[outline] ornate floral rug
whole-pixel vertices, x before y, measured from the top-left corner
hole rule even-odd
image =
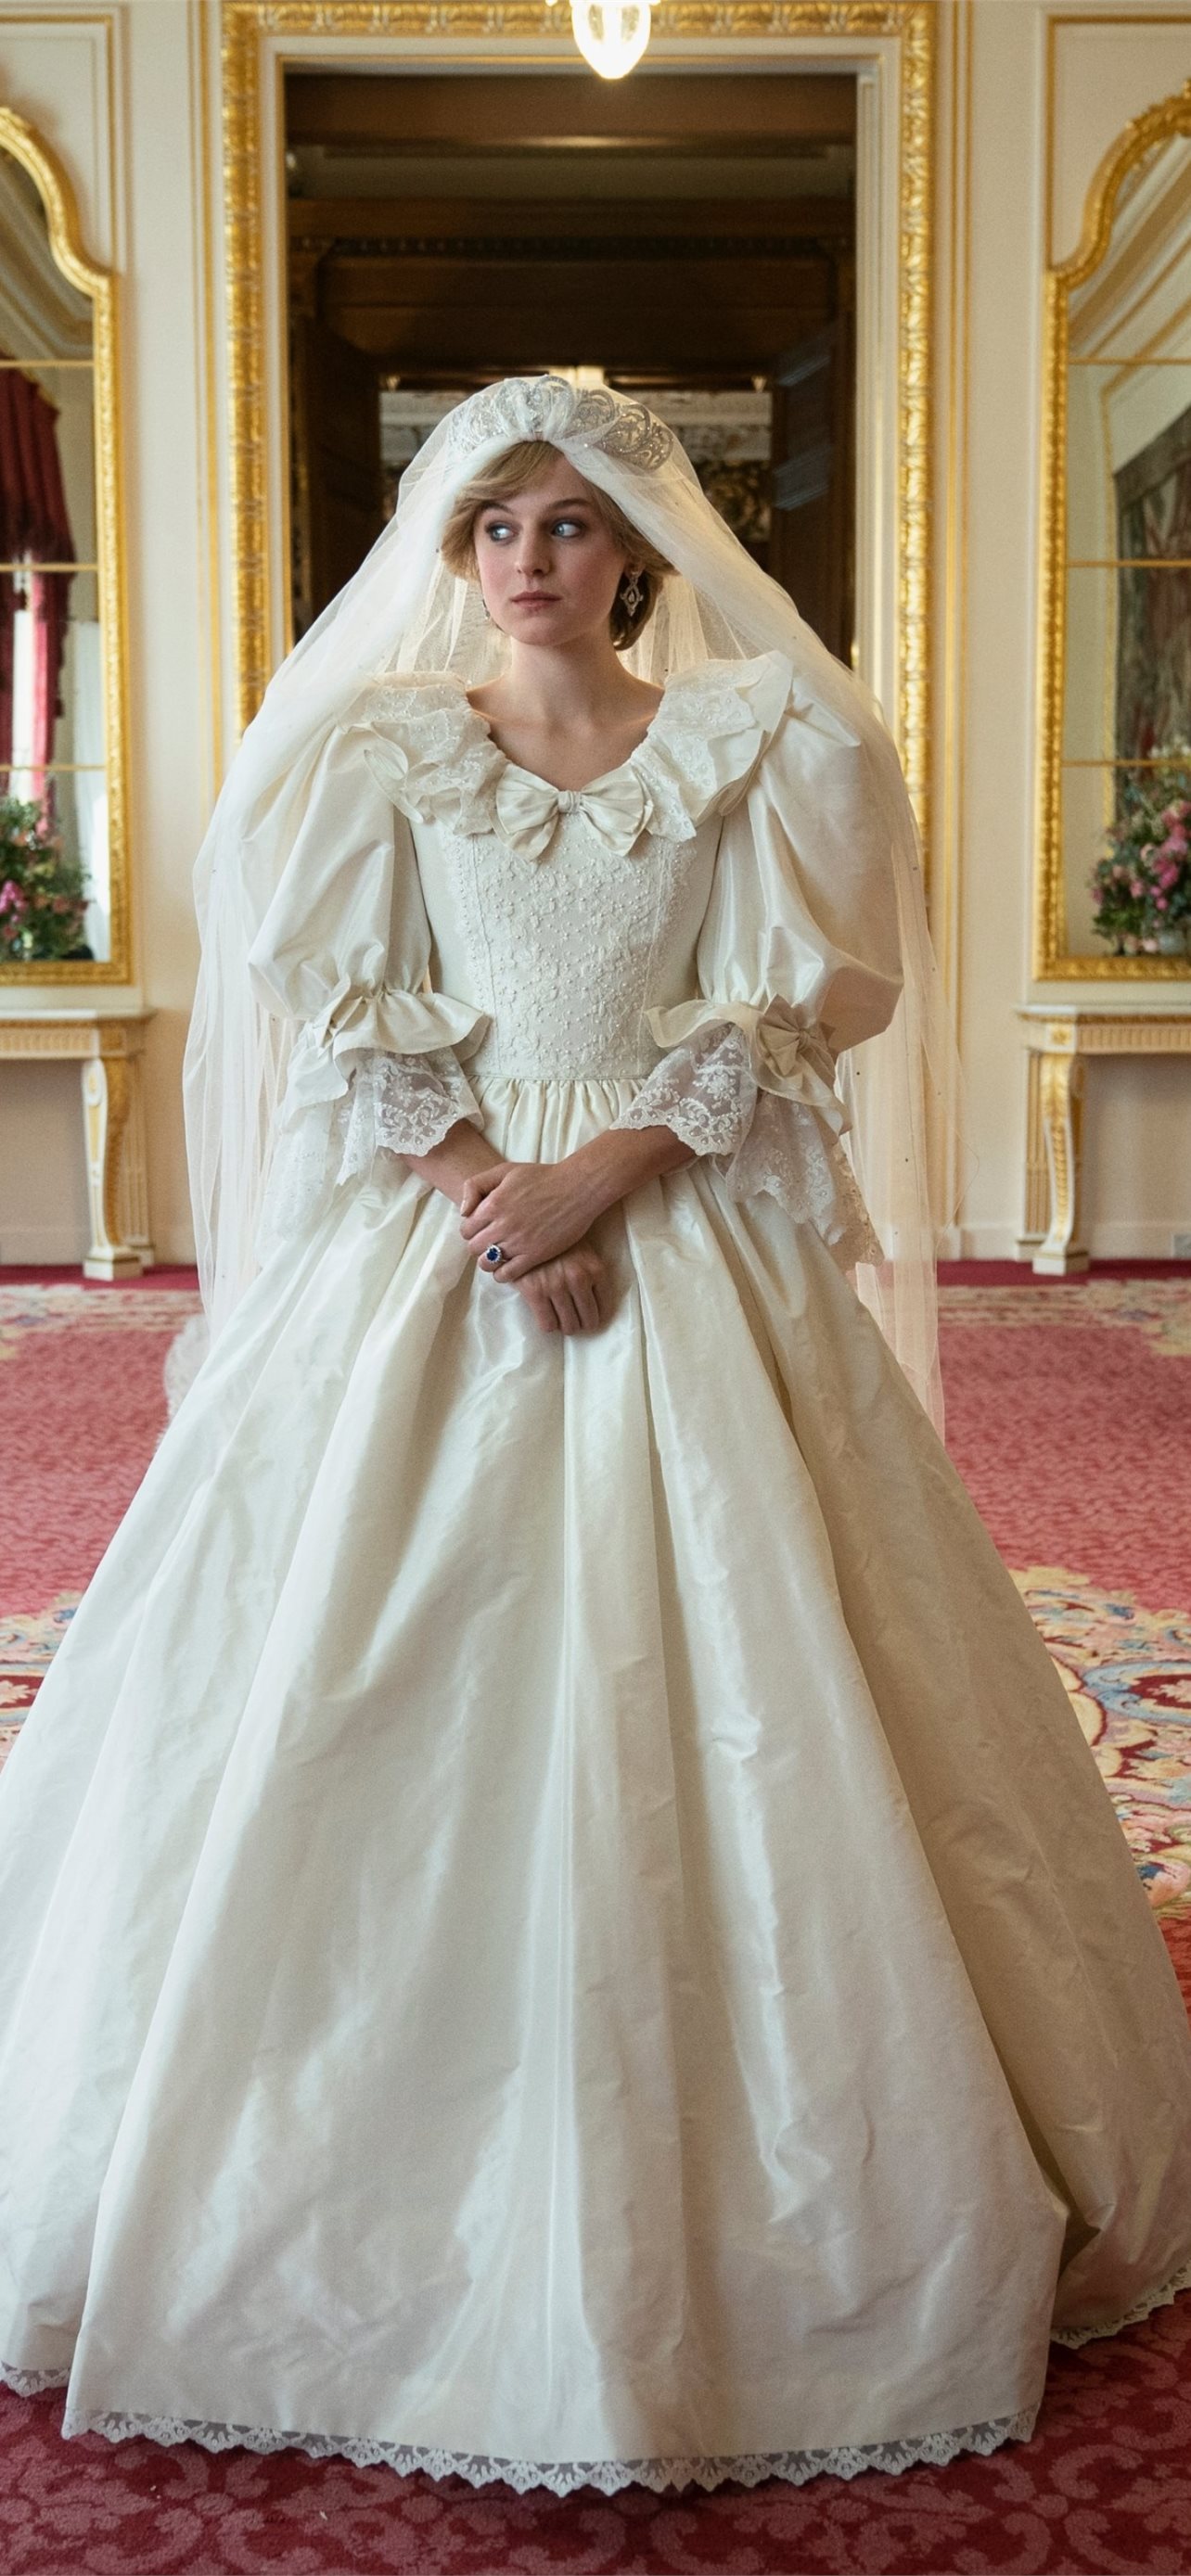
[[[0,1617],[45,1612],[63,1595],[81,1594],[143,1475],[165,1421],[163,1362],[172,1339],[199,1304],[195,1288],[154,1286],[154,1273],[137,1285],[93,1288],[77,1284],[5,1284],[0,1278]],[[0,1662],[9,1644],[6,1632],[0,1644]]]
[[[1191,1278],[1096,1278],[1086,1280],[943,1286],[941,1304],[949,1448],[1026,1599],[1064,1678],[1155,1905],[1163,1916],[1191,1916]]]
[[[1191,1279],[1092,1278],[1010,1286],[944,1285],[941,1302],[948,1447],[1004,1557],[1011,1568],[1062,1568],[1072,1582],[1128,1595],[1140,1608],[1191,1620]]]
[[[1104,1590],[1052,1568],[1031,1568],[1016,1578],[1062,1676],[1126,1834],[1152,1902],[1162,1910],[1173,1906],[1191,1918],[1191,1611],[1160,1613],[1141,1608],[1127,1592]]]

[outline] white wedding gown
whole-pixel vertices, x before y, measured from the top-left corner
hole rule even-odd
[[[828,719],[787,710],[789,667],[770,656],[672,682],[641,751],[586,792],[564,796],[504,761],[455,680],[376,685],[329,742],[295,852],[253,955],[258,992],[299,1023],[262,1268],[174,1421],[60,1651],[0,1788],[0,2360],[17,2388],[67,2382],[65,2429],[311,2450],[565,2490],[907,2466],[1030,2432],[1054,2330],[1076,2341],[1153,2307],[1191,2277],[1191,2047],[1176,1984],[1091,1756],[1011,1580],[842,1266],[872,1246],[837,1131],[830,1058],[886,1022],[898,990],[891,894],[872,858],[843,847],[817,880],[798,853],[839,744]],[[617,1301],[598,1335],[550,1337],[462,1245],[457,1210],[404,1164],[463,1113],[514,1159],[557,1158],[611,1123],[672,1123],[699,1158],[635,1192],[598,1227]]]

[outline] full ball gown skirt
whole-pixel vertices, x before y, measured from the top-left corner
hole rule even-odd
[[[18,2388],[67,2383],[65,2429],[311,2450],[565,2490],[905,2466],[1029,2434],[1052,2336],[1105,2332],[1191,2278],[1191,2052],[1179,1993],[1106,1794],[1042,1645],[935,1433],[818,1230],[764,1191],[738,1200],[707,1155],[636,1191],[597,1226],[614,1296],[598,1335],[544,1336],[513,1289],[477,1270],[449,1202],[383,1158],[279,1240],[168,1430],[50,1673],[0,1791],[0,2358]],[[474,1076],[485,1131],[515,1160],[555,1159],[634,1108],[640,1080]]]

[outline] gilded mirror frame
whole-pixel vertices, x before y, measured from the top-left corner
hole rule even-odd
[[[0,962],[0,983],[17,986],[126,985],[132,981],[131,895],[127,822],[126,627],[122,536],[117,283],[114,273],[91,258],[84,249],[74,191],[65,170],[35,129],[12,109],[0,104],[0,146],[33,180],[45,211],[51,252],[59,271],[91,304],[93,320],[94,448],[97,579],[104,694],[104,734],[110,878],[110,955],[103,960],[33,959]]]
[[[1191,977],[1191,961],[1177,957],[1068,954],[1065,947],[1066,889],[1063,843],[1063,736],[1066,669],[1066,611],[1068,383],[1071,293],[1091,277],[1108,253],[1117,201],[1127,176],[1152,148],[1179,135],[1191,136],[1191,83],[1127,123],[1104,156],[1088,191],[1080,242],[1072,256],[1046,271],[1038,695],[1039,747],[1039,810],[1034,912],[1033,973],[1037,981],[1080,979],[1167,982]]]
[[[270,35],[423,39],[428,49],[463,38],[483,43],[489,63],[491,39],[528,40],[559,33],[559,14],[544,0],[222,0],[222,114],[224,193],[224,294],[227,315],[234,723],[242,729],[259,705],[270,671],[270,517],[264,345],[263,237],[262,98],[264,39]],[[932,213],[937,32],[935,0],[658,0],[654,34],[697,41],[711,52],[717,43],[789,37],[895,39],[898,48],[899,152],[897,511],[897,734],[925,838],[930,748]]]

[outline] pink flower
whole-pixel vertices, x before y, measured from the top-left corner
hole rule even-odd
[[[1130,882],[1130,892],[1134,898],[1143,898],[1147,890],[1144,883],[1140,878],[1134,877]]]
[[[1164,911],[1168,908],[1168,898],[1166,894],[1161,893],[1155,895],[1154,900],[1155,908]]]
[[[20,920],[27,908],[25,898],[21,890],[10,878],[0,888],[0,913],[11,912]]]
[[[1188,847],[1187,833],[1181,824],[1176,824],[1171,829],[1161,848],[1163,855],[1183,855]]]

